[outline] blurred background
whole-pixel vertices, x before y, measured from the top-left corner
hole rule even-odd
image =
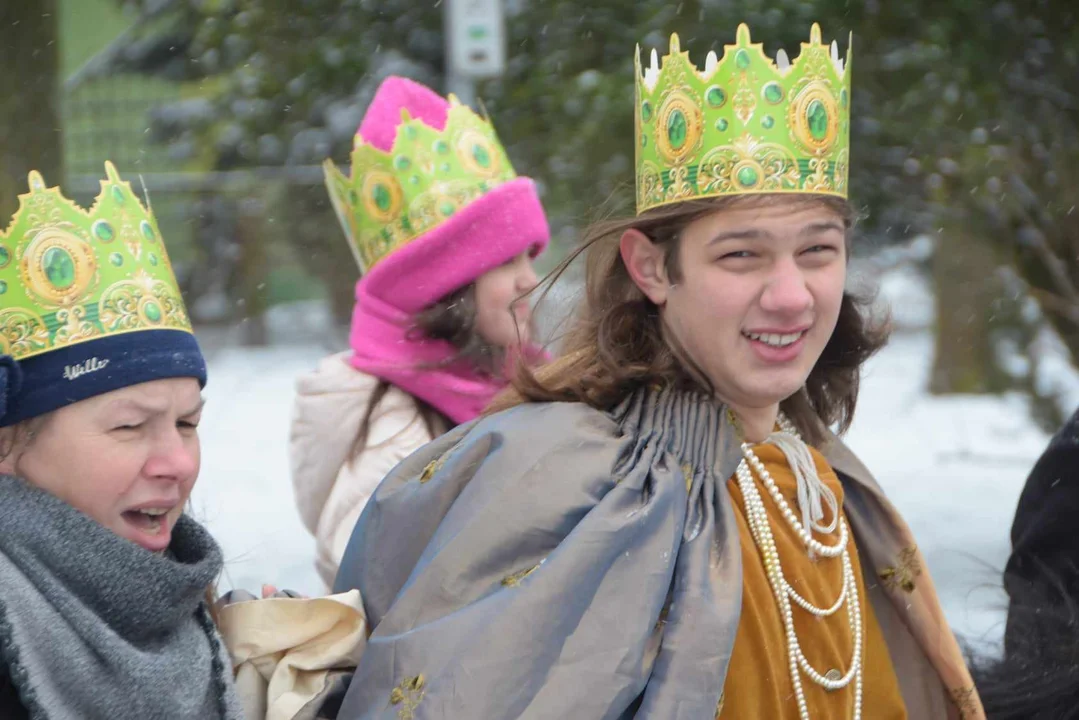
[[[1050,433],[1079,405],[1079,29],[1074,0],[695,0],[4,0],[0,12],[0,219],[11,216],[31,168],[84,204],[92,201],[107,158],[151,200],[211,366],[203,474],[195,500],[231,556],[226,586],[273,582],[317,593],[309,540],[293,508],[286,455],[293,379],[327,353],[343,349],[357,271],[328,201],[319,165],[328,156],[345,165],[353,136],[377,84],[389,74],[405,75],[487,110],[518,170],[538,181],[555,238],[539,269],[552,269],[589,221],[631,209],[633,177],[633,48],[665,52],[671,31],[696,62],[733,40],[737,23],[746,21],[769,55],[784,47],[793,58],[814,21],[845,50],[853,32],[852,200],[862,212],[851,282],[879,295],[880,307],[894,315],[897,331],[892,344],[868,368],[861,408],[849,438],[912,524],[945,597],[949,617],[971,642],[996,643],[1000,630],[999,572],[1008,553],[1008,529],[1022,482]],[[552,339],[576,292],[573,272],[539,309]]]

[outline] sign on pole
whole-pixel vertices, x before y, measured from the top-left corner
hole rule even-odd
[[[451,74],[471,79],[494,78],[504,73],[506,57],[503,0],[443,0],[446,4],[446,29],[447,53]]]

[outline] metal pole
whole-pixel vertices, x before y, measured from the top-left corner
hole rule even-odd
[[[460,102],[475,109],[476,107],[476,90],[474,80],[456,73],[451,67],[447,66],[446,82],[447,92],[455,94]]]
[[[473,79],[459,73],[454,60],[453,46],[455,35],[452,26],[450,6],[452,2],[457,2],[461,0],[442,0],[443,10],[443,23],[445,62],[445,74],[446,92],[455,94],[461,103],[474,107],[475,101],[475,83]]]
[[[324,183],[324,172],[321,165],[305,165],[277,167],[257,167],[241,170],[198,172],[147,172],[138,174],[152,191],[175,192],[233,189],[245,189],[262,185],[268,182],[281,182],[288,185],[316,186]],[[100,191],[101,175],[79,174],[70,177],[64,187],[74,192],[94,194]]]

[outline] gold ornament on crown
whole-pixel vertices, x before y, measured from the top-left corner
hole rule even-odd
[[[678,35],[671,35],[669,53],[660,60],[656,51],[651,51],[650,65],[642,70],[639,46],[636,56],[636,177],[638,214],[654,207],[696,198],[762,193],[811,193],[848,197],[851,48],[844,60],[840,59],[836,42],[824,46],[819,25],[813,24],[809,40],[792,63],[782,50],[774,60],[766,56],[760,43],[751,43],[749,27],[743,24],[738,27],[736,44],[725,46],[722,59],[709,52],[703,69],[698,69],[681,49]]]
[[[118,174],[112,163],[106,163],[106,177],[91,208],[87,211],[63,196],[58,187],[49,188],[36,170],[28,175],[29,192],[20,196],[20,205],[6,230],[0,230],[0,352],[20,360],[63,347],[111,335],[144,330],[170,329],[191,332],[191,328],[164,244],[154,216]]]
[[[410,116],[405,109],[392,147],[388,153],[366,143],[357,134],[352,156],[351,176],[345,176],[330,159],[324,162],[325,181],[333,206],[362,272],[366,272],[388,254],[448,221],[463,208],[491,190],[515,178],[516,174],[488,119],[479,116],[451,94],[445,127],[440,130]]]

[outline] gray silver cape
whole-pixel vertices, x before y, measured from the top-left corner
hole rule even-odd
[[[339,572],[335,590],[360,589],[373,632],[338,716],[341,720],[377,719],[656,718],[666,720],[712,720],[717,714],[742,606],[740,545],[727,484],[742,455],[723,406],[706,397],[673,390],[639,390],[610,413],[575,403],[526,404],[456,429],[402,462],[382,483],[359,520]],[[860,462],[834,438],[823,450],[844,484],[846,512],[859,547],[870,598],[886,637],[911,719],[981,718],[977,695],[908,529]]]

